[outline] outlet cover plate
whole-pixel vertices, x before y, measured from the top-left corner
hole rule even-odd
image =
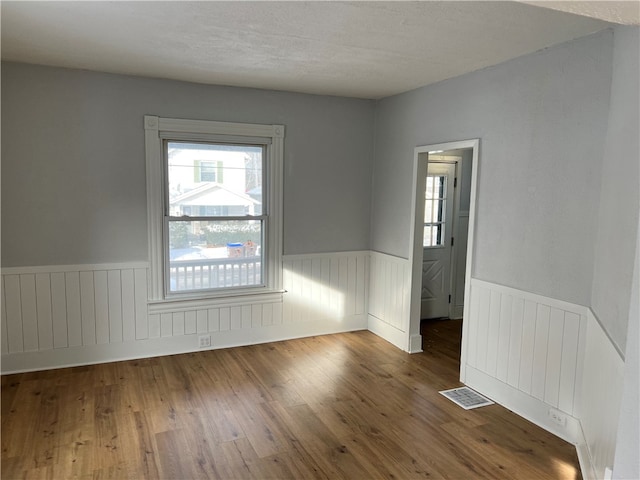
[[[548,414],[549,418],[556,424],[562,427],[566,427],[567,418],[566,414],[556,409],[552,408],[548,410]]]

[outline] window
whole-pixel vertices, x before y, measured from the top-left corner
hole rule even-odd
[[[223,180],[223,162],[219,161],[210,161],[193,159],[194,173],[194,181],[199,182],[217,182],[221,183]]]
[[[267,229],[269,217],[263,214],[262,201],[264,190],[262,179],[263,163],[266,159],[266,146],[249,144],[175,141],[163,140],[163,153],[166,160],[166,179],[164,184],[166,195],[165,211],[168,233],[164,254],[169,267],[165,269],[165,290],[167,294],[256,286],[263,286],[263,234]],[[214,159],[209,161],[197,160],[203,156]],[[217,177],[225,179],[223,183],[215,181]],[[225,173],[218,176],[218,170]]]
[[[145,116],[150,266],[150,301],[203,299],[248,294],[277,292],[281,290],[281,270],[282,152],[284,127],[279,125],[236,124],[219,122],[181,120]]]
[[[427,175],[426,179],[425,202],[425,213],[424,224],[423,247],[438,247],[444,245],[445,231],[446,195],[447,175]]]

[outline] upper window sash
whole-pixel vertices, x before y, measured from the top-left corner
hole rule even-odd
[[[163,168],[164,180],[163,184],[164,192],[164,213],[167,218],[174,220],[183,216],[171,215],[171,205],[170,192],[172,183],[171,167],[179,164],[170,165],[170,158],[169,149],[170,145],[187,145],[191,146],[197,145],[221,147],[226,146],[237,147],[250,149],[259,148],[261,158],[260,169],[262,197],[260,212],[252,214],[232,214],[218,213],[214,214],[202,213],[193,213],[186,215],[192,219],[199,217],[204,221],[209,217],[213,219],[227,217],[237,217],[237,219],[264,218],[269,214],[270,200],[269,195],[263,195],[268,191],[270,178],[268,165],[271,143],[270,139],[262,139],[256,138],[254,142],[247,138],[236,140],[232,142],[226,137],[222,138],[218,135],[210,135],[207,141],[200,140],[196,141],[176,140],[172,138],[164,138],[161,134],[164,159]],[[203,164],[215,164],[216,172],[216,183],[224,185],[224,172],[225,168],[222,161],[209,161],[195,160],[193,172],[197,176],[201,176]]]
[[[148,296],[150,302],[161,302],[165,300],[164,283],[164,240],[165,202],[164,195],[166,178],[163,140],[203,141],[221,143],[261,144],[266,146],[269,161],[263,174],[267,177],[262,181],[268,182],[266,203],[269,207],[269,217],[267,249],[264,253],[265,260],[268,264],[266,282],[266,287],[257,293],[278,292],[282,290],[282,185],[284,134],[285,130],[283,125],[250,124],[166,118],[148,115],[144,117],[147,185],[147,203],[149,258],[150,271]],[[200,295],[200,299],[208,297],[214,295]],[[229,294],[244,294],[241,292],[229,292]]]

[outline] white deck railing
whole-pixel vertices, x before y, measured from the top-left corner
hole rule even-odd
[[[185,260],[170,261],[170,275],[171,291],[199,290],[203,289],[258,285],[262,284],[261,256],[252,256],[248,257],[211,259]]]

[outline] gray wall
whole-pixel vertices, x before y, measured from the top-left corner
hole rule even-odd
[[[612,246],[600,242],[600,238],[611,239],[606,231],[599,235],[593,293],[594,308],[612,337],[625,352],[625,374],[613,476],[617,479],[640,479],[640,457],[637,452],[640,441],[640,338],[640,230],[640,202],[638,195],[640,188],[640,152],[639,141],[640,123],[639,114],[640,68],[639,64],[640,27],[618,27],[616,30],[610,124],[603,174],[603,195],[607,184],[607,192],[617,200],[613,207],[621,210],[613,216],[620,221],[612,227],[619,229],[619,238],[614,236]],[[627,169],[628,177],[618,179],[620,187],[609,185],[615,173],[606,171],[609,163],[613,169]],[[606,270],[602,264],[606,265],[611,255],[616,257],[610,260],[620,269],[618,275],[614,269]],[[601,207],[600,214],[603,229],[610,225],[605,212]],[[636,225],[635,241],[627,237]],[[629,250],[634,242],[635,255]],[[603,198],[603,205],[610,200]],[[625,316],[625,304],[629,305]],[[606,284],[607,277],[612,285]]]
[[[621,400],[613,474],[614,479],[627,480],[640,478],[640,457],[637,452],[640,444],[640,392],[640,278],[640,230],[637,237],[633,279],[631,289],[631,296],[629,312],[629,325],[627,335],[623,391]]]
[[[477,221],[473,272],[475,277],[582,305],[589,305],[590,300],[600,184],[611,80],[613,32],[604,32],[519,58],[500,65],[380,101],[376,110],[375,147],[373,178],[371,244],[373,250],[408,258],[413,151],[415,146],[480,137],[480,146]]]
[[[639,27],[619,27],[615,32],[611,97],[603,166],[601,172],[602,185],[598,222],[592,297],[592,309],[619,349],[624,352],[628,321],[629,307],[637,235],[640,181],[640,123],[639,119],[640,97]]]
[[[146,205],[143,115],[254,123],[286,124],[284,206],[284,248],[286,254],[326,252],[369,249],[369,236],[371,167],[374,102],[362,100],[193,84],[11,63],[2,63],[2,266],[19,266],[138,261],[147,260]]]

